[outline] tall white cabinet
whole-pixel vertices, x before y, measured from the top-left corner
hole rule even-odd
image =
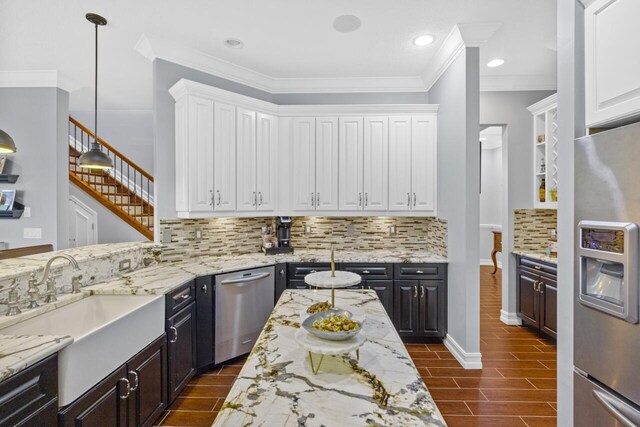
[[[557,95],[555,94],[527,108],[533,116],[533,133],[531,142],[532,146],[533,172],[533,208],[548,209],[557,209],[558,187],[558,122]]]

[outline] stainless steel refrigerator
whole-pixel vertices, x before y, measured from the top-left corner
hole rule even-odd
[[[574,303],[574,425],[599,427],[620,426],[640,426],[640,325],[638,321],[639,252],[638,243],[638,226],[640,222],[640,124],[633,124],[575,140],[575,208],[576,242]]]

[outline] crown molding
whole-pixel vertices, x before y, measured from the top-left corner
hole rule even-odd
[[[485,75],[480,77],[480,91],[528,91],[551,90],[557,90],[557,85],[555,76],[537,75],[520,75],[494,76]]]
[[[557,104],[557,98],[558,100],[557,93],[543,99],[532,105],[526,108],[534,115],[546,110],[553,106]]]
[[[578,0],[583,6],[585,9],[592,5],[597,0]]]
[[[0,70],[0,87],[56,87],[71,93],[79,89],[83,86],[56,70]]]
[[[380,92],[421,92],[425,91],[424,83],[420,76],[391,77],[355,77],[333,78],[275,78],[184,46],[180,46],[172,42],[152,39],[143,34],[133,48],[150,61],[161,59],[246,85],[273,94],[296,93],[357,93]]]
[[[308,116],[386,114],[434,114],[438,112],[439,105],[435,104],[364,104],[342,105],[279,105],[204,84],[185,79],[181,79],[168,90],[177,103],[186,96],[193,95],[216,102],[226,103],[259,112],[280,116],[295,117]]]

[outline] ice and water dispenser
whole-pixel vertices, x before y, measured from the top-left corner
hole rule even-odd
[[[580,283],[580,291],[579,300],[582,304],[620,318],[632,323],[637,323],[638,319],[638,231],[638,225],[631,223],[592,221],[580,221],[579,226],[579,243],[578,254],[580,261],[579,277]]]

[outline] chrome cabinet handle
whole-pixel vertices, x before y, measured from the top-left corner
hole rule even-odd
[[[139,377],[137,372],[133,370],[129,371],[129,374],[134,376],[134,385],[131,389],[130,387],[130,391],[135,391],[138,389],[139,383]]]
[[[169,340],[169,343],[173,343],[177,342],[178,338],[178,333],[177,329],[173,326],[172,325],[169,329],[173,331],[174,333],[174,338],[173,340]]]
[[[259,205],[260,207],[263,203],[263,196],[261,192],[258,192],[259,198]]]
[[[185,294],[179,297],[183,300],[184,300],[188,299],[190,296],[189,294]]]
[[[311,192],[311,206],[314,207],[315,207],[315,196],[313,192]]]
[[[541,266],[537,265],[536,265],[533,267],[537,270],[540,270],[541,268]]]
[[[253,195],[252,198],[252,206],[256,206],[257,204],[257,197],[256,192],[253,192],[252,195]]]
[[[320,206],[319,192],[317,192],[316,195],[316,207]]]
[[[210,201],[209,205],[212,206],[214,205],[214,195],[213,190],[210,190]]]
[[[420,298],[424,298],[425,292],[424,286],[420,286]]]
[[[362,194],[363,193],[359,192],[358,201],[358,206],[362,206]]]
[[[221,194],[219,190],[216,190],[218,200],[217,202],[217,206],[220,206],[221,204]]]
[[[368,206],[368,192],[365,192],[365,206]]]
[[[370,274],[370,271],[368,270],[363,270],[362,273],[365,274]]]
[[[119,380],[124,382],[126,386],[126,395],[119,395],[120,399],[124,400],[129,398],[131,390],[130,383],[128,379],[123,377]]]
[[[314,269],[315,270],[311,270],[310,273],[314,273],[318,272]]]
[[[284,276],[285,274],[284,268],[283,270],[282,268],[279,272],[280,277],[281,276]]]
[[[407,192],[407,206],[410,206],[411,204],[411,196],[409,192]]]
[[[203,284],[202,288],[201,288],[204,293],[207,293],[208,289],[208,288],[207,284]]]
[[[415,208],[416,204],[416,194],[414,191],[413,196],[413,205]]]
[[[413,297],[416,298],[417,298],[418,294],[418,289],[416,285],[414,288],[414,290]]]
[[[418,270],[417,269],[416,274],[424,274],[424,271],[420,270]]]

